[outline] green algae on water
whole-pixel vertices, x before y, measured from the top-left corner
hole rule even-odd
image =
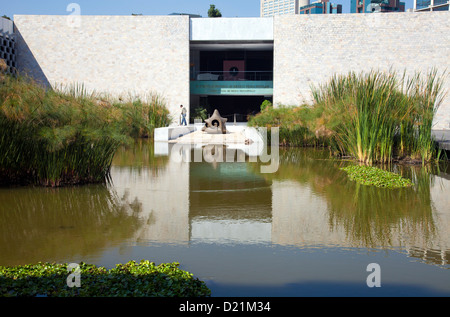
[[[364,185],[368,185],[385,188],[399,188],[412,186],[414,184],[408,179],[404,178],[398,174],[381,169],[376,167],[363,165],[357,165],[353,166],[348,166],[340,169],[346,171],[350,179]]]

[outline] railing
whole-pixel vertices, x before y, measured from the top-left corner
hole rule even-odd
[[[202,71],[200,72],[196,72],[192,74],[192,80],[205,81],[237,81],[241,80],[250,81],[269,81],[273,80],[273,71]]]

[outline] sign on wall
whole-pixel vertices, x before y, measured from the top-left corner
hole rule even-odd
[[[273,81],[191,81],[191,94],[204,95],[273,95]]]

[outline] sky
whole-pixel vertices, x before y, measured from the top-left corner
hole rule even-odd
[[[14,14],[39,15],[64,15],[70,13],[66,10],[69,3],[77,3],[80,7],[81,11],[81,15],[129,15],[133,14],[154,15],[166,15],[172,13],[185,13],[198,14],[203,17],[207,17],[207,11],[212,3],[221,11],[223,17],[260,17],[260,0],[71,0],[67,1],[63,0],[0,0],[0,16],[6,15],[13,19]],[[343,13],[349,13],[349,8],[350,0],[331,0],[332,3],[343,4]],[[412,0],[406,0],[406,8],[412,8]]]

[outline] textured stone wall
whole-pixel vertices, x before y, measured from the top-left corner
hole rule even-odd
[[[54,86],[66,86],[74,84],[83,84],[86,89],[102,93],[108,93],[118,96],[138,95],[144,98],[150,93],[157,93],[165,98],[169,109],[177,119],[180,104],[189,105],[189,18],[184,16],[49,16],[17,15],[14,18],[17,40],[17,62],[19,70],[25,71],[42,82]]]
[[[401,73],[405,70],[409,76],[416,71],[426,73],[435,66],[440,72],[450,71],[450,12],[425,12],[409,13],[370,14],[310,15],[274,16],[274,104],[296,105],[311,101],[311,93],[310,86],[326,82],[333,73],[345,74],[351,71],[359,72],[374,69],[387,70],[391,67]],[[448,75],[445,87],[448,93],[437,114],[435,128],[450,128],[450,78]]]

